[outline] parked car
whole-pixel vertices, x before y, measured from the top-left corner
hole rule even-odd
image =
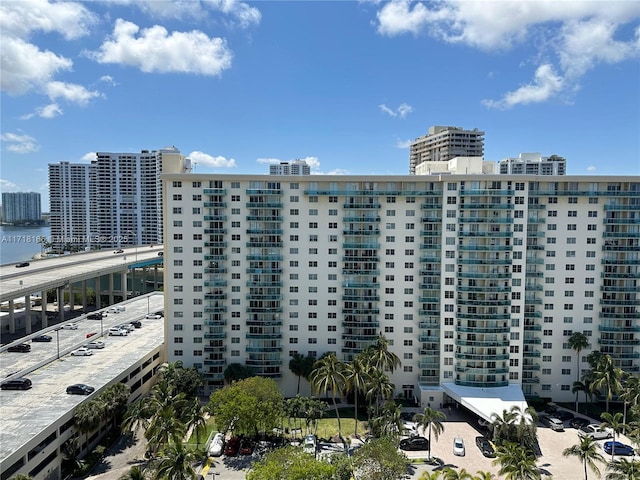
[[[97,335],[97,332],[90,332],[86,334],[86,338],[89,338],[93,336]]]
[[[31,264],[28,262],[20,262],[15,265],[16,268],[20,268],[29,266]]]
[[[419,436],[414,436],[416,437],[407,438],[400,441],[399,447],[401,450],[414,451],[429,450],[429,442],[426,438]]]
[[[111,336],[127,336],[129,332],[125,329],[122,329],[118,327],[110,327],[108,331],[108,335]]]
[[[93,349],[101,349],[105,347],[105,343],[103,341],[97,340],[95,341],[93,341],[86,344],[86,348]]]
[[[590,424],[581,428],[581,431],[586,434],[597,440],[602,439],[607,439],[613,437],[613,430],[609,428],[603,429],[600,424]]]
[[[564,422],[564,421],[568,421],[573,419],[575,415],[570,412],[565,410],[557,409],[553,415],[552,416]]]
[[[135,330],[135,326],[131,323],[126,323],[128,324],[123,324],[118,327],[125,330],[126,330],[129,332],[133,331]]]
[[[94,387],[83,384],[76,384],[66,387],[66,394],[83,395],[89,395],[95,391]]]
[[[87,314],[87,319],[97,320],[101,320],[102,318],[107,316],[107,314],[106,313],[98,312],[97,313],[93,313]]]
[[[138,329],[142,327],[142,322],[138,321],[139,320],[135,320],[130,322],[130,324],[134,326],[134,327]]]
[[[0,384],[0,389],[5,390],[26,390],[32,387],[32,383],[30,379],[22,377],[14,379],[6,380]]]
[[[77,330],[79,325],[70,323],[71,324],[66,324],[61,327],[61,329],[68,330]]]
[[[496,456],[494,447],[488,439],[482,436],[478,436],[475,440],[476,444],[482,453],[484,457],[492,458]]]
[[[559,419],[553,416],[546,415],[542,415],[540,418],[541,423],[546,426],[555,431],[564,431],[564,426],[563,422]]]
[[[465,447],[463,439],[460,437],[455,437],[453,443],[453,454],[456,456],[465,456]]]
[[[308,453],[315,454],[317,447],[317,439],[315,435],[307,435],[304,437],[303,444],[303,450]]]
[[[161,315],[155,314],[146,314],[145,317],[145,319],[161,319],[162,317]]]
[[[251,455],[253,452],[253,446],[251,440],[248,438],[242,438],[240,442],[239,451],[240,455]]]
[[[32,342],[50,342],[52,341],[52,337],[48,335],[41,335],[34,337],[32,340]]]
[[[224,450],[224,455],[229,456],[235,456],[238,454],[240,446],[240,438],[238,437],[232,437],[226,444]]]
[[[402,420],[409,422],[413,422],[414,418],[416,414],[415,412],[401,412],[400,416]]]
[[[8,347],[7,351],[10,352],[14,352],[25,353],[30,352],[31,348],[32,347],[28,344],[23,343],[21,344],[15,345]]]
[[[630,446],[617,441],[614,442],[610,441],[606,441],[603,445],[603,450],[608,454],[612,454],[612,450],[614,451],[614,455],[629,455],[631,456],[635,454],[633,447]]]
[[[119,254],[124,253],[124,250],[120,249],[119,249],[115,251],[114,250],[114,254]]]
[[[72,357],[73,356],[88,356],[93,355],[93,351],[90,349],[86,347],[80,347],[80,348],[71,352]]]
[[[572,419],[571,418],[570,422],[570,426],[576,429],[580,429],[590,424],[590,420],[584,418],[576,417]]]
[[[209,448],[209,455],[214,457],[221,456],[223,452],[224,448],[224,434],[220,433],[216,433],[213,439]]]

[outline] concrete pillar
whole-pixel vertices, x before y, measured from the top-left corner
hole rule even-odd
[[[15,331],[15,327],[14,306],[14,302],[13,300],[9,300],[9,333],[14,335]]]
[[[158,277],[158,265],[154,265],[154,282],[153,287],[154,285],[154,291],[158,290],[158,280],[157,275]]]
[[[29,294],[25,296],[25,330],[26,334],[31,334],[32,332],[31,317],[31,295]]]
[[[86,313],[88,308],[87,301],[87,284],[86,280],[82,280],[81,286],[82,292],[82,302],[83,312]]]
[[[56,290],[57,290],[57,306],[60,324],[64,322],[64,293],[63,286],[59,286]]]
[[[41,294],[41,324],[42,328],[46,328],[48,326],[47,313],[47,291],[42,291]]]
[[[101,277],[99,274],[95,279],[95,285],[96,305],[96,310],[102,309],[101,308]]]
[[[109,288],[108,292],[109,298],[109,304],[112,305],[115,303],[114,300],[114,291],[113,293],[114,287],[114,274],[110,272],[109,277]]]
[[[127,291],[128,293],[127,278],[127,271],[120,273],[121,277],[121,280],[120,278],[121,283],[122,299],[125,300],[128,298]]]
[[[69,294],[70,302],[69,302],[71,310],[69,311],[73,312],[75,307],[74,297],[73,293],[74,293],[73,287],[73,283],[70,283],[69,286]]]

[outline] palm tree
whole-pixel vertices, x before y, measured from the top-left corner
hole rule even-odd
[[[380,436],[395,437],[401,434],[404,424],[401,416],[402,406],[396,404],[394,401],[390,400],[384,404],[379,417],[374,418],[370,423],[372,424],[372,430],[376,431],[376,436]]]
[[[338,424],[338,434],[341,439],[341,423],[338,409],[336,401],[336,395],[341,397],[345,383],[344,364],[336,357],[335,353],[331,352],[318,360],[314,365],[314,369],[310,377],[312,386],[315,391],[321,393],[326,394],[331,391]]]
[[[155,414],[150,423],[150,425],[145,434],[154,453],[163,453],[170,442],[177,443],[181,443],[186,433],[186,427],[178,418],[173,407],[168,407]]]
[[[586,435],[578,434],[579,439],[579,443],[563,450],[563,456],[568,457],[574,456],[578,458],[583,465],[584,471],[584,479],[588,480],[587,466],[600,478],[601,473],[595,462],[606,462],[599,452],[599,446],[592,436]]]
[[[198,398],[193,398],[192,402],[187,410],[186,419],[186,425],[188,429],[190,428],[192,432],[196,437],[197,446],[199,446],[200,436],[202,433],[206,432],[206,425],[207,425],[205,413],[205,409]]]
[[[96,401],[85,401],[77,406],[74,411],[74,420],[77,432],[86,434],[87,446],[88,450],[90,448],[88,441],[89,433],[99,427],[103,416],[103,404]]]
[[[583,392],[585,396],[585,415],[587,412],[587,399],[589,395],[589,386],[581,381],[575,381],[573,383],[571,391],[576,394],[576,411],[578,414],[578,396],[579,392]]]
[[[440,480],[440,478],[442,474],[442,470],[436,470],[432,472],[427,471],[423,472],[421,476],[417,479],[420,480]]]
[[[369,357],[370,361],[369,363],[379,369],[384,371],[389,370],[392,374],[394,369],[402,365],[399,357],[388,349],[389,343],[385,336],[379,333],[374,343],[365,350],[364,354]]]
[[[473,480],[495,480],[496,478],[493,473],[487,471],[483,471],[479,470],[473,478]]]
[[[158,461],[153,480],[197,480],[197,474],[192,465],[197,459],[195,451],[186,449],[181,441],[170,443],[162,457]]]
[[[429,442],[428,455],[428,460],[431,460],[431,435],[433,430],[436,441],[441,433],[444,431],[444,426],[442,422],[446,419],[446,415],[439,411],[425,406],[424,412],[415,415],[414,419],[418,426],[422,427],[425,431],[428,427],[428,438]]]
[[[622,387],[620,380],[623,375],[623,371],[614,365],[611,356],[606,353],[599,358],[595,369],[592,373],[592,383],[595,388],[601,389],[605,388],[606,398],[606,411],[609,412],[609,403],[613,396],[613,394],[619,392]]]
[[[368,380],[369,388],[366,393],[366,397],[370,402],[373,398],[375,416],[379,416],[379,408],[383,400],[389,399],[393,394],[395,387],[390,381],[389,377],[380,369],[373,367],[368,371]]]
[[[151,417],[151,413],[144,399],[139,399],[130,405],[125,414],[121,427],[122,433],[130,432],[132,431],[135,437],[135,432],[141,427],[146,430],[149,425],[149,420]]]
[[[297,352],[292,355],[292,356],[289,362],[289,368],[292,373],[297,376],[297,391],[296,393],[298,396],[300,387],[300,379],[303,374],[303,370],[304,366],[303,365],[305,356]]]
[[[607,467],[608,472],[605,476],[605,480],[640,480],[640,462],[632,460],[630,460],[624,459],[620,459],[614,462],[609,463]]]
[[[133,466],[128,472],[120,477],[119,480],[145,480],[146,476],[144,472],[144,468],[140,466]]]
[[[345,383],[347,391],[353,393],[354,397],[355,411],[355,423],[354,434],[357,438],[358,418],[358,398],[360,394],[366,387],[369,378],[367,366],[364,362],[364,358],[360,356],[356,356],[352,362],[346,365],[345,372]]]
[[[621,412],[617,412],[613,415],[608,412],[603,412],[600,417],[603,420],[601,424],[601,428],[611,428],[613,431],[613,441],[615,442],[619,433],[623,433],[628,429],[628,425],[622,422],[623,416]],[[615,448],[612,448],[612,452],[611,461],[614,462]]]
[[[452,468],[448,467],[443,470],[444,474],[444,480],[473,480],[474,476],[463,468],[459,472]]]
[[[513,424],[516,418],[516,414],[514,412],[504,409],[502,415],[495,413],[491,414],[491,425],[492,437],[495,442],[499,444],[503,443],[504,441],[513,440],[515,436],[513,432],[514,428]]]
[[[575,332],[568,338],[568,343],[571,348],[576,351],[577,365],[577,378],[576,382],[580,380],[580,354],[582,350],[589,347],[589,338],[582,332]],[[576,413],[578,410],[578,393],[576,392]]]
[[[627,415],[627,404],[636,405],[640,404],[640,377],[626,374],[624,383],[619,397],[624,403],[624,414],[623,423],[626,423]]]
[[[542,477],[535,464],[536,458],[534,454],[527,449],[514,442],[506,442],[496,449],[496,457],[491,464],[496,465],[500,465],[499,475],[504,475],[506,480],[538,480]]]

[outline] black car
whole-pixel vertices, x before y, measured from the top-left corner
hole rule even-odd
[[[107,315],[100,312],[96,312],[98,313],[91,313],[87,314],[87,319],[98,320],[102,319],[102,318]]]
[[[16,268],[26,267],[30,265],[30,263],[28,262],[20,262],[15,265]]]
[[[559,409],[554,412],[553,416],[558,419],[562,421],[566,421],[571,420],[575,417],[574,416],[573,414],[565,410],[561,410]]]
[[[576,429],[581,429],[587,425],[588,425],[592,422],[591,421],[584,418],[577,417],[570,420],[570,426]]]
[[[495,450],[493,446],[486,437],[478,436],[475,440],[476,444],[480,450],[482,454],[486,457],[491,458],[495,457]]]
[[[52,337],[48,335],[41,335],[34,337],[32,340],[32,342],[50,342],[52,341]]]
[[[31,348],[32,347],[28,344],[24,343],[20,344],[8,347],[7,351],[10,352],[16,352],[25,353],[30,352]]]
[[[26,390],[32,387],[32,383],[30,379],[21,377],[19,378],[13,379],[5,381],[0,384],[0,389],[5,390]]]
[[[84,384],[76,384],[66,387],[66,394],[83,395],[89,395],[95,391],[95,388]]]
[[[130,324],[134,326],[134,327],[139,329],[140,328],[142,327],[142,322],[137,320],[133,320],[135,321],[131,321]]]
[[[417,413],[411,412],[401,412],[400,417],[403,419],[401,420],[412,422],[416,414]]]
[[[420,451],[429,449],[429,441],[423,437],[418,436],[409,438],[400,441],[399,447],[401,450],[414,451]]]

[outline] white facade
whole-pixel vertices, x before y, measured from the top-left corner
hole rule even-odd
[[[571,385],[578,377],[575,353],[566,343],[572,331],[586,332],[592,345],[582,352],[581,370],[587,369],[585,358],[594,348],[611,354],[616,365],[632,373],[640,371],[639,254],[640,230],[640,177],[532,177],[495,175],[415,176],[315,176],[304,179],[253,175],[164,175],[165,183],[165,280],[168,359],[195,366],[204,373],[209,391],[222,384],[224,368],[233,362],[251,366],[257,374],[278,379],[286,395],[296,394],[296,379],[287,366],[293,352],[319,356],[330,350],[348,362],[381,332],[389,339],[390,349],[400,357],[403,365],[391,375],[397,395],[420,398],[423,404],[446,401],[452,386],[484,390],[521,387],[526,397],[550,397],[557,401],[572,401]]]
[[[42,220],[41,209],[41,197],[39,193],[35,192],[2,192],[2,220],[7,223],[20,222],[33,222]]]
[[[462,174],[466,175],[471,174],[491,174],[495,173],[495,162],[490,161],[486,161],[481,157],[456,157],[447,161],[426,161],[419,164],[415,167],[415,175],[443,175],[452,174],[457,175]]]
[[[162,243],[162,184],[160,178],[161,173],[185,173],[191,171],[190,162],[174,146],[158,150],[144,150],[140,153],[116,153],[98,152],[91,164],[71,164],[67,162],[49,165],[52,243],[57,247],[70,243],[85,248],[109,248],[113,247]]]
[[[303,160],[295,160],[291,162],[282,162],[275,164],[270,165],[269,172],[270,175],[311,175],[310,166]]]
[[[499,174],[505,174],[547,175],[566,175],[566,160],[562,157],[555,155],[548,157],[544,157],[538,152],[532,153],[522,153],[516,158],[508,158],[504,159],[499,162]]]

